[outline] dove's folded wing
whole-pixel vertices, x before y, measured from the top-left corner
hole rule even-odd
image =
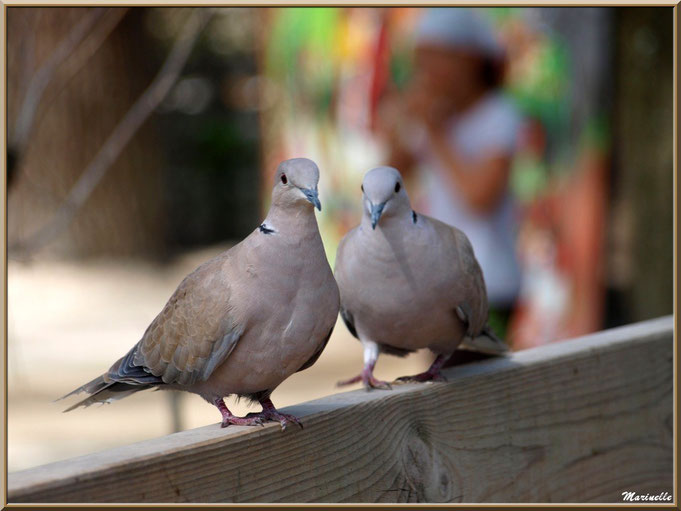
[[[207,262],[186,278],[171,297],[165,307],[148,328],[142,339],[134,349],[136,353],[130,358],[131,368],[140,367],[166,384],[190,385],[198,381],[206,380],[234,349],[244,330],[244,326],[236,320],[230,302],[230,287],[219,267],[224,263],[224,256]],[[120,366],[114,378],[127,376],[128,367]]]
[[[147,329],[142,339],[124,356],[111,366],[107,372],[63,397],[85,392],[91,395],[87,398],[64,411],[99,402],[108,402],[119,399],[137,391],[167,384],[190,385],[198,381],[206,380],[234,349],[244,330],[244,326],[235,320],[230,304],[230,289],[220,268],[229,254],[224,254],[205,263],[184,279],[160,313]]]

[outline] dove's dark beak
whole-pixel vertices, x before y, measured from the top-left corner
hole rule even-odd
[[[308,201],[312,203],[320,212],[321,210],[321,204],[318,197],[318,192],[317,190],[309,189],[301,189],[301,190],[306,197]]]
[[[386,203],[385,202],[378,204],[371,204],[371,221],[372,229],[376,229],[375,228],[380,218]]]

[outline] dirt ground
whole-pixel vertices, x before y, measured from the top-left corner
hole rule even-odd
[[[158,266],[145,263],[102,261],[82,263],[44,262],[31,264],[10,262],[8,272],[8,467],[10,472],[167,434],[173,431],[170,393],[146,391],[112,404],[83,408],[64,414],[62,410],[77,400],[52,401],[102,373],[137,341],[184,276],[201,263],[226,247],[214,247],[188,254],[168,265]],[[362,355],[360,345],[339,321],[324,353],[313,367],[289,378],[273,394],[273,403],[281,407],[343,391],[334,385],[338,380],[355,375],[361,369]],[[220,412],[197,396],[181,392],[179,401],[182,430],[218,423]],[[379,378],[390,379],[424,370],[431,359],[429,353],[417,353],[405,359],[383,356],[378,363],[376,373]],[[232,411],[241,414],[258,409],[230,399],[226,402]]]

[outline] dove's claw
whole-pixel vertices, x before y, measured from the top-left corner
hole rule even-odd
[[[371,389],[388,390],[392,389],[391,385],[385,381],[379,380],[373,376],[373,367],[366,366],[360,374],[352,378],[338,382],[336,386],[343,386],[352,384],[362,382],[366,390],[370,391]]]
[[[303,427],[301,422],[295,417],[291,415],[287,414],[282,414],[278,412],[273,412],[275,413],[268,414],[268,419],[271,421],[278,421],[284,431],[287,429],[288,425],[293,424],[297,425],[302,429]]]
[[[224,428],[230,425],[249,426],[259,425],[264,426],[262,419],[259,415],[255,415],[249,414],[244,417],[237,417],[230,412],[226,406],[222,398],[216,398],[213,402],[221,412],[222,418],[221,427]]]
[[[363,381],[365,389],[368,391],[372,389],[389,390],[393,390],[389,382],[376,379],[372,374],[369,378]]]
[[[290,424],[294,424],[303,429],[303,425],[298,418],[292,415],[279,412],[274,406],[270,399],[268,398],[261,401],[263,409],[258,415],[265,421],[279,422],[283,431],[285,431]]]
[[[298,425],[302,430],[303,424],[295,416],[278,412],[269,399],[261,401],[263,408],[262,412],[253,412],[249,413],[244,417],[235,417],[226,407],[223,400],[214,400],[223,415],[222,427],[226,427],[231,424],[252,426],[255,425],[263,427],[266,422],[279,422],[283,430],[286,430],[288,425],[293,424]]]
[[[229,425],[250,426],[255,426],[257,425],[264,426],[262,420],[258,417],[237,417],[230,414],[231,416],[224,417],[221,423],[222,428],[228,427]]]
[[[393,383],[395,384],[406,383],[431,382],[446,382],[446,379],[440,372],[434,373],[428,371],[410,376],[405,376],[397,378]]]
[[[303,430],[303,425],[295,416],[288,414],[284,414],[279,412],[275,410],[276,411],[263,411],[262,414],[263,418],[267,421],[275,422],[279,422],[283,431],[285,431],[290,424],[294,424],[298,426]]]
[[[405,376],[397,379],[392,383],[402,383],[425,382],[447,382],[446,378],[441,374],[440,369],[450,356],[438,355],[438,356],[427,371],[411,376]]]
[[[345,380],[338,381],[336,385],[339,387],[344,386],[350,385],[362,381],[362,376],[361,374],[352,378]]]

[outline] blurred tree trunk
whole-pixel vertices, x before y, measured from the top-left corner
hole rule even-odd
[[[611,244],[609,262],[611,286],[618,291],[627,320],[636,321],[673,312],[673,28],[673,12],[670,8],[616,8],[616,90],[614,106],[615,181]]]
[[[142,26],[143,9],[134,8],[129,10],[99,48],[87,58],[78,57],[78,48],[57,70],[37,109],[35,122],[25,151],[17,157],[17,168],[8,196],[8,244],[23,240],[50,221],[56,209],[109,134],[150,81],[157,62],[149,63],[148,42]],[[59,257],[120,256],[156,256],[163,248],[163,223],[159,155],[154,131],[147,122],[127,146],[66,231],[45,247],[39,254]],[[27,86],[33,74],[90,9],[82,8],[29,8],[9,7],[8,12],[8,130],[12,127],[22,103]],[[79,58],[83,60],[75,74],[66,71]]]

